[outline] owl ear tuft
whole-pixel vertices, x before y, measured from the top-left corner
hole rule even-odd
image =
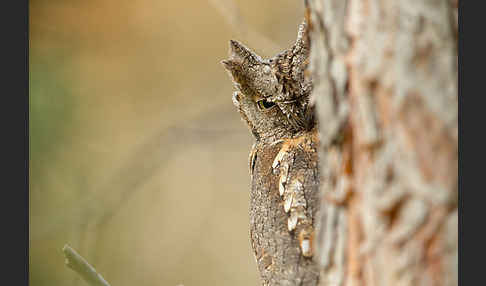
[[[227,60],[222,60],[221,63],[228,72],[230,72],[233,77],[237,74],[241,72],[242,68],[241,63],[235,60],[231,59]]]
[[[299,26],[298,34],[297,36],[296,45],[300,44],[302,46],[307,46],[308,44],[308,28],[308,24],[306,20],[304,20]]]
[[[221,62],[224,67],[229,73],[235,83],[235,85],[236,83],[240,89],[242,85],[247,86],[248,81],[248,77],[247,70],[246,70],[241,62],[237,60],[233,59],[227,59],[229,60],[225,60],[221,61]]]
[[[262,59],[247,47],[235,40],[230,40],[230,57],[233,59],[239,60],[244,63],[246,62],[252,64],[257,64],[262,62]]]

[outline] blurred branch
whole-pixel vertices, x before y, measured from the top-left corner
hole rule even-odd
[[[228,24],[239,34],[244,38],[252,42],[268,47],[273,50],[283,50],[284,47],[282,47],[270,39],[250,28],[244,21],[234,0],[227,1],[223,0],[208,0],[211,5],[222,15]]]
[[[74,271],[84,279],[89,285],[96,286],[110,286],[110,284],[98,273],[94,267],[93,267],[81,256],[72,248],[66,244],[63,248],[63,252],[66,258],[66,265]]]

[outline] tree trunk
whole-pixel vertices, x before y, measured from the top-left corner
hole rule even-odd
[[[320,147],[321,193],[322,198],[316,237],[317,260],[321,268],[320,285],[457,285],[458,267],[458,134],[457,1],[441,0],[309,0],[307,15],[310,26],[311,53],[310,68],[314,83],[313,98],[317,107],[321,143]]]

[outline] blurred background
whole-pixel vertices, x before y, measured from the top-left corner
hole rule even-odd
[[[298,25],[303,18],[303,1],[219,0],[177,1],[147,0],[30,0],[30,237],[29,278],[31,285],[86,285],[64,263],[62,248],[67,242],[96,267],[112,285],[259,285],[255,261],[250,250],[248,208],[249,188],[248,155],[253,139],[231,102],[233,86],[220,61],[228,56],[229,39],[238,39],[264,57],[269,57],[292,45],[296,37]]]

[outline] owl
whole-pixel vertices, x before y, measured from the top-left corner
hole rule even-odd
[[[319,179],[317,147],[319,142],[313,107],[310,103],[309,98],[312,88],[312,80],[306,72],[309,54],[309,38],[305,20],[300,26],[296,42],[290,49],[284,51],[269,59],[262,58],[237,41],[230,41],[230,58],[221,62],[232,78],[236,90],[233,94],[232,100],[243,120],[248,126],[255,139],[249,158],[249,167],[251,182],[249,215],[250,219],[250,240],[263,285],[317,285],[319,278],[319,270],[316,263],[312,260],[313,252],[314,222],[319,201],[318,187]]]

